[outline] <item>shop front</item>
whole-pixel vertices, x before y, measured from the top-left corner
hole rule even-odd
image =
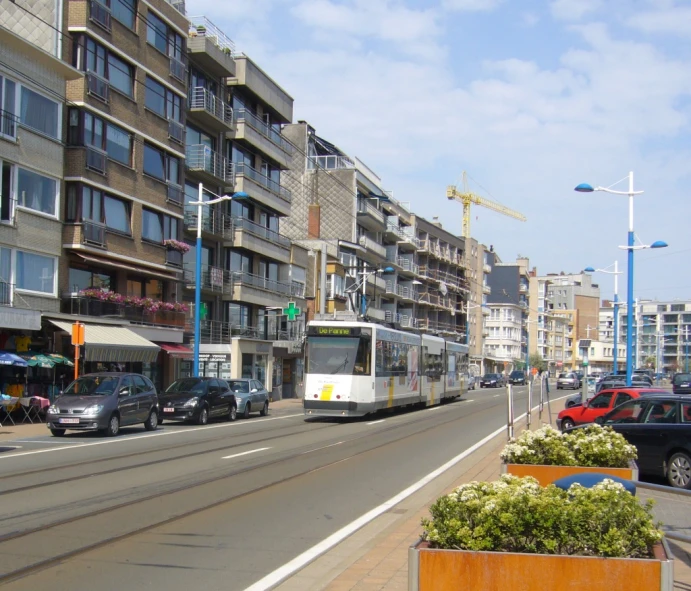
[[[274,380],[273,399],[278,400],[284,398],[302,398],[304,387],[304,354],[302,341],[296,340],[294,341],[278,341],[274,343],[273,351],[274,359]]]

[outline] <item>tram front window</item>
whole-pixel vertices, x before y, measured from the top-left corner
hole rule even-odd
[[[320,337],[308,337],[308,372],[312,374],[341,375],[365,375],[370,373],[370,364],[369,339],[361,337]]]

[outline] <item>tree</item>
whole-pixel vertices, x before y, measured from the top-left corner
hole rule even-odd
[[[530,355],[529,360],[530,366],[536,368],[540,371],[545,371],[547,368],[547,364],[543,357],[538,353],[534,353]]]
[[[657,365],[657,361],[655,357],[653,356],[650,356],[646,357],[644,362],[647,367],[652,368],[656,367]]]
[[[512,363],[513,363],[513,366],[514,370],[525,370],[525,361],[524,361],[520,359],[514,359]]]

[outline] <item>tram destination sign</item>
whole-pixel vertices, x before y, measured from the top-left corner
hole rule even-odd
[[[361,336],[361,327],[347,327],[325,326],[309,326],[307,332],[309,336]]]

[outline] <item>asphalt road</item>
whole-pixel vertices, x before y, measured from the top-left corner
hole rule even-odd
[[[269,417],[197,427],[165,423],[155,434],[128,428],[118,438],[108,439],[80,432],[58,440],[47,436],[21,441],[21,450],[0,452],[0,585],[9,591],[98,589],[102,591],[153,589],[180,590],[194,588],[229,591],[246,588],[417,481],[506,423],[505,390],[472,390],[464,399],[429,409],[383,414],[355,421],[305,420],[300,408],[272,412]],[[515,388],[515,415],[526,412],[526,388]]]

